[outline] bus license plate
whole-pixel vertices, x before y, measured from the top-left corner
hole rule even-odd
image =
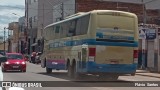
[[[111,64],[119,64],[119,62],[117,61],[111,61]]]

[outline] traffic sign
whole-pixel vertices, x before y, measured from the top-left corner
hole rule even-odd
[[[150,29],[146,29],[146,39],[155,39],[156,37],[156,29],[152,29],[148,28]]]

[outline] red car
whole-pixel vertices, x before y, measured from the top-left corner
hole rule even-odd
[[[26,72],[26,63],[25,59],[22,54],[18,53],[8,53],[6,54],[7,58],[7,61],[3,63],[2,64],[2,70],[3,72],[7,71],[11,71],[9,70],[14,71],[19,71]]]

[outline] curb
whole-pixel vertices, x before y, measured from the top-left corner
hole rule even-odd
[[[153,76],[149,75],[141,74],[136,73],[136,75],[143,76],[153,77],[156,78],[160,78],[159,76]]]

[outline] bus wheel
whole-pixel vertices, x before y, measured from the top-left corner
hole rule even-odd
[[[69,65],[67,66],[68,70],[67,74],[71,79],[73,76],[73,70],[71,66]]]
[[[114,75],[116,76],[112,76],[108,79],[111,81],[117,81],[119,76]]]
[[[46,73],[52,73],[52,69],[51,68],[47,68],[46,66]]]
[[[117,81],[119,76],[117,75],[111,75],[113,76],[109,75],[103,74],[105,75],[101,75],[99,76],[100,80],[107,81]]]
[[[135,73],[132,73],[131,76],[135,76]]]

